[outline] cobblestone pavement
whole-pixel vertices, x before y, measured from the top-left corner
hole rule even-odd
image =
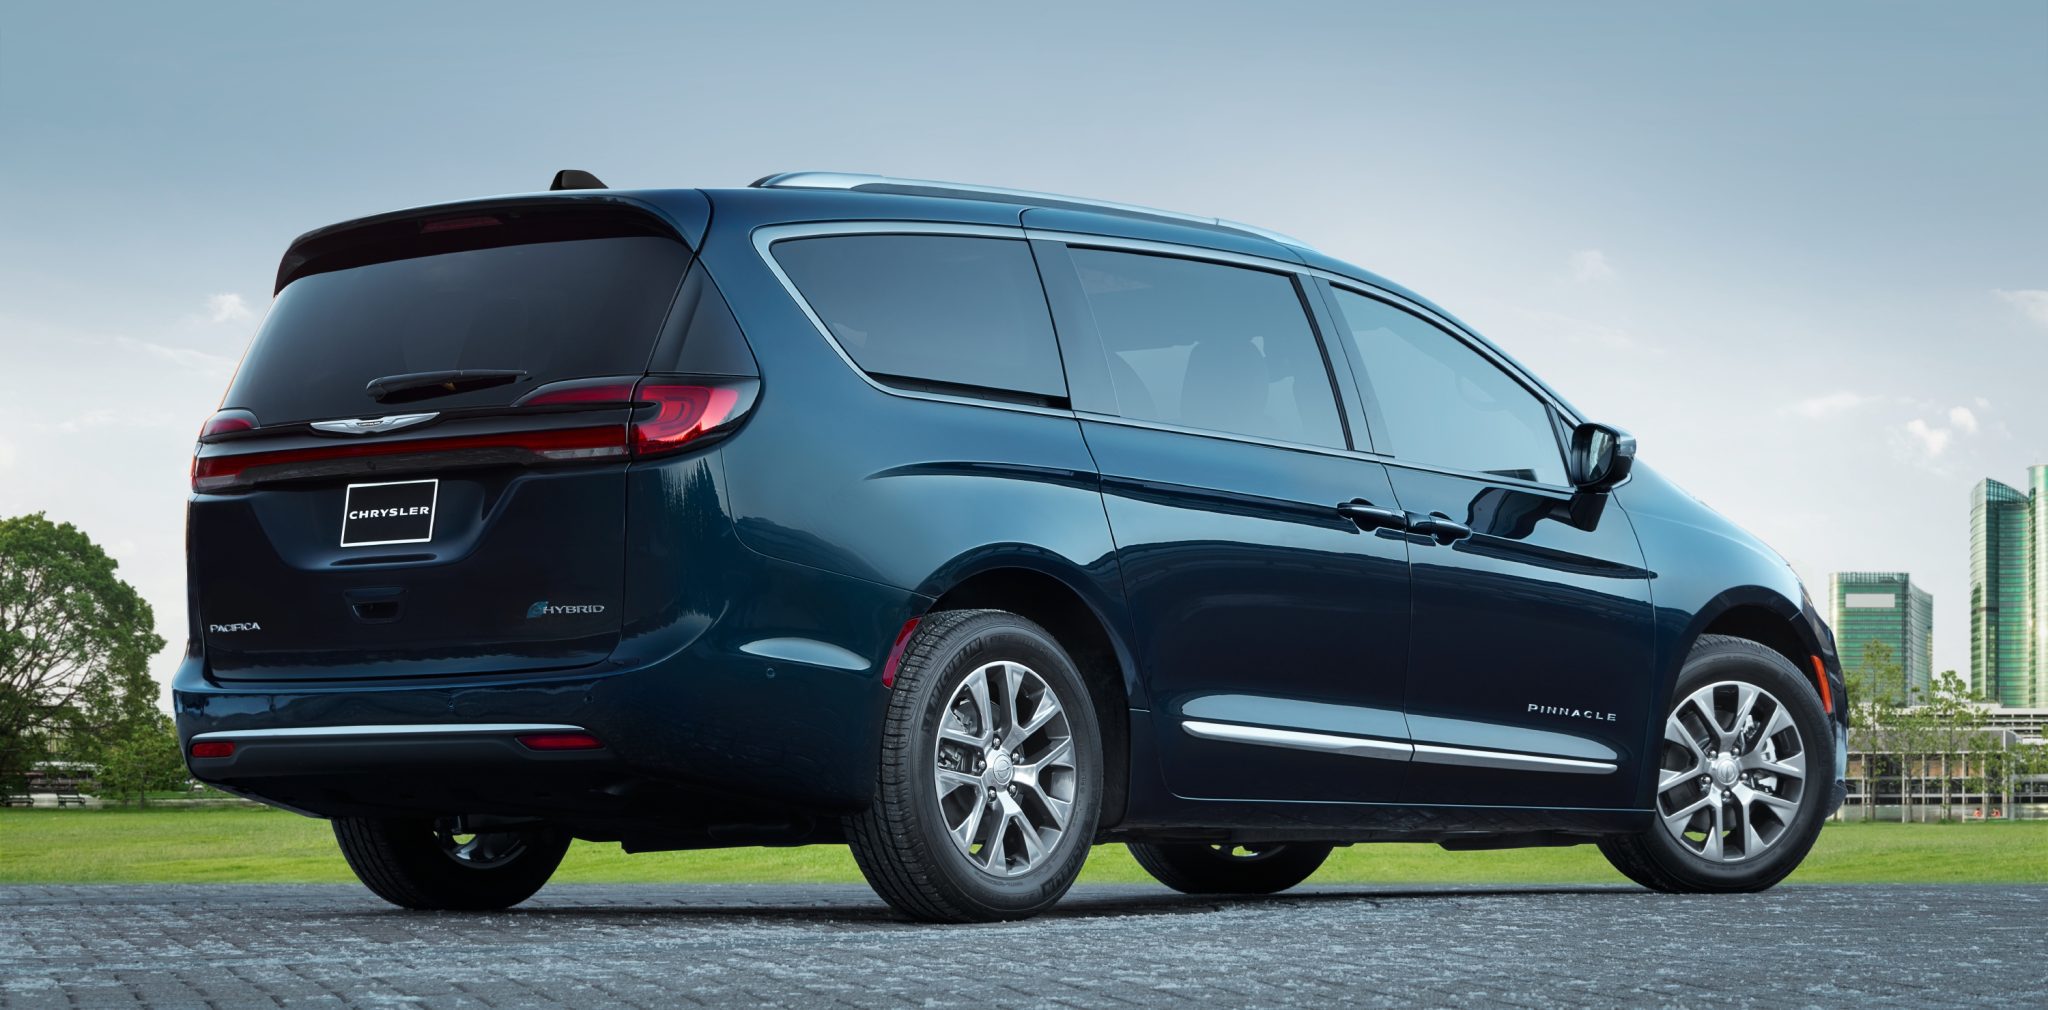
[[[1189,898],[1148,886],[1082,886],[1051,914],[1031,922],[967,927],[916,926],[898,920],[863,888],[851,886],[554,886],[515,912],[484,915],[418,914],[390,909],[355,886],[0,887],[0,1008],[91,1006],[922,1006],[926,1007],[1331,1006],[2012,1006],[2048,1005],[2048,887],[1789,886],[1758,896],[1670,897],[1619,887],[1410,888],[1312,887],[1261,900]]]

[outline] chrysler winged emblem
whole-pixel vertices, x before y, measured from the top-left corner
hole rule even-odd
[[[348,419],[311,422],[310,426],[315,429],[332,433],[352,435],[366,435],[386,432],[422,423],[439,416],[437,412],[398,414],[375,418]]]

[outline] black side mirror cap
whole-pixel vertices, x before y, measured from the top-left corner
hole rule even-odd
[[[1607,425],[1589,422],[1578,425],[1572,432],[1567,460],[1568,479],[1581,491],[1596,492],[1606,491],[1623,482],[1631,471],[1636,451],[1636,438],[1623,430]]]

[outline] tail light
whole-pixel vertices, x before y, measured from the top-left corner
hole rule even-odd
[[[233,756],[236,748],[232,741],[201,741],[190,744],[190,757],[197,759],[219,759]]]
[[[200,438],[254,429],[258,423],[254,414],[246,410],[233,409],[217,411],[204,423],[200,432]]]
[[[206,454],[207,447],[260,431],[253,415],[241,410],[222,410],[204,425],[191,472],[194,491],[215,493],[265,481],[355,473],[370,467],[388,473],[415,468],[409,457],[421,457],[417,468],[457,465],[526,465],[656,457],[682,450],[708,435],[730,429],[751,409],[759,381],[739,378],[691,382],[678,377],[573,380],[542,386],[507,409],[474,414],[499,421],[529,413],[536,419],[597,409],[632,409],[624,423],[543,427],[472,434],[330,441],[285,448]],[[296,424],[280,433],[303,433]]]

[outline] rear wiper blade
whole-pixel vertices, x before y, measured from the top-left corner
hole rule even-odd
[[[372,379],[365,387],[365,392],[374,400],[381,403],[402,403],[475,390],[511,383],[526,375],[523,369],[465,369],[405,373]]]

